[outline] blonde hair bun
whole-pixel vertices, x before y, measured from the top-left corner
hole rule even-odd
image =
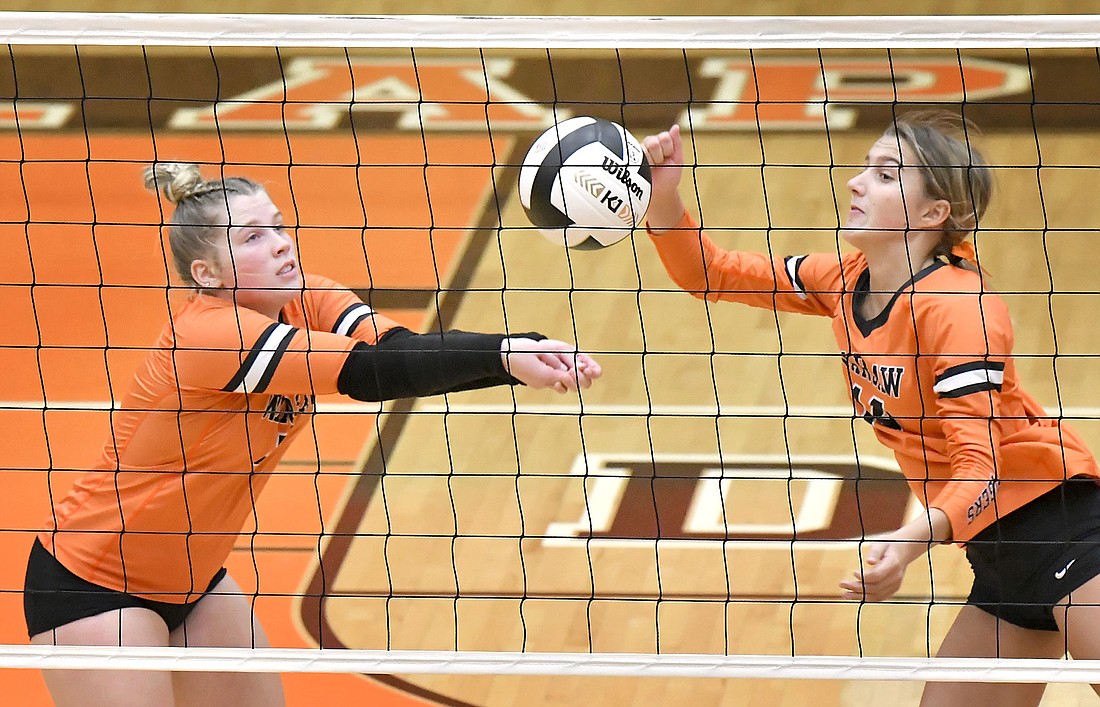
[[[144,173],[144,182],[147,189],[155,192],[159,191],[172,203],[177,204],[184,199],[209,191],[208,183],[202,176],[198,166],[194,164],[180,163],[158,163],[145,168]]]

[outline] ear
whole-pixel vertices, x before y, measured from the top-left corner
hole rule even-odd
[[[205,260],[194,260],[191,264],[190,272],[192,277],[201,289],[215,289],[221,287],[222,283],[218,268],[212,263]]]
[[[931,202],[925,209],[921,217],[924,227],[930,229],[937,229],[942,227],[947,221],[950,215],[951,209],[950,202],[940,199]]]

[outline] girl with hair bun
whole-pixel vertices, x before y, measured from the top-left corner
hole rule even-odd
[[[26,621],[32,644],[68,645],[265,647],[269,645],[247,599],[222,566],[271,473],[314,410],[315,395],[339,393],[360,401],[379,401],[517,384],[566,392],[588,387],[602,372],[597,362],[569,345],[535,333],[504,335],[452,331],[416,334],[371,308],[350,291],[325,277],[300,272],[294,242],[284,228],[282,215],[262,186],[242,176],[206,181],[194,164],[159,164],[145,170],[145,183],[175,205],[169,225],[170,246],[178,276],[195,291],[186,305],[173,315],[112,418],[112,430],[98,462],[53,508],[48,529],[39,534],[29,559],[24,596]],[[68,671],[44,671],[52,697],[59,706],[176,705],[271,707],[285,703],[280,678],[274,673]]]

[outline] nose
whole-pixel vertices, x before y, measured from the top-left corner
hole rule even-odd
[[[862,193],[863,189],[863,181],[862,177],[867,173],[867,170],[862,170],[850,179],[847,181],[847,187],[849,191],[855,194]]]
[[[275,231],[276,238],[275,243],[275,254],[280,255],[285,253],[292,248],[293,242],[289,234],[285,231],[277,228]]]

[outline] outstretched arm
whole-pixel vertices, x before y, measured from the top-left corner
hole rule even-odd
[[[425,396],[500,385],[525,384],[535,388],[552,388],[560,392],[588,387],[603,372],[595,361],[568,344],[533,334],[510,337],[459,331],[425,334],[415,334],[403,327],[388,332],[374,345],[359,342],[349,354],[339,376],[338,391],[362,402]]]
[[[674,124],[666,131],[645,137],[642,143],[651,166],[651,199],[647,214],[647,229],[666,270],[677,285],[694,296],[712,301],[733,301],[763,308],[825,316],[833,313],[843,287],[842,263],[835,254],[773,258],[766,254],[726,249],[715,244],[687,212],[679,191],[684,165],[684,145],[680,127]]]

